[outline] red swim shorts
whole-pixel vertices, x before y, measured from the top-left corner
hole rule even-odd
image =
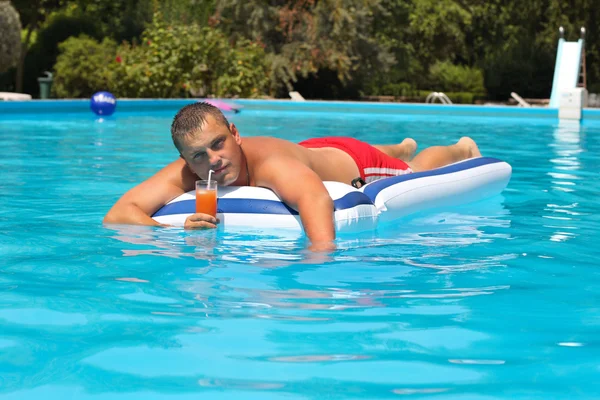
[[[383,178],[411,173],[412,171],[408,165],[403,161],[389,156],[367,143],[348,137],[326,137],[324,138],[315,138],[300,142],[299,145],[308,148],[317,148],[330,147],[339,149],[344,151],[353,158],[360,172],[360,177],[367,183]]]

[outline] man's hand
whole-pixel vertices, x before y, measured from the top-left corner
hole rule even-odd
[[[216,224],[220,223],[220,220],[208,214],[199,213],[195,213],[186,218],[184,225],[184,229],[213,229],[217,227]]]

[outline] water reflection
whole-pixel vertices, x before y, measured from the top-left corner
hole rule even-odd
[[[250,231],[228,232],[219,229],[215,230],[190,231],[179,228],[157,228],[140,226],[118,225],[106,226],[116,234],[111,237],[123,243],[135,245],[122,248],[123,255],[128,257],[135,256],[163,256],[173,258],[193,258],[211,262],[216,261],[221,261],[251,263],[260,263],[264,267],[274,267],[290,261],[302,261],[303,257],[311,258],[310,252],[297,251],[304,248],[304,240],[299,233],[291,235],[278,235],[271,232]],[[315,254],[313,258],[323,262],[323,257]],[[138,248],[141,246],[149,248]]]
[[[493,339],[463,326],[472,319],[474,303],[507,292],[510,286],[483,280],[469,280],[465,271],[486,271],[505,266],[514,255],[500,244],[509,239],[510,215],[500,199],[446,212],[414,216],[363,234],[339,235],[339,250],[327,256],[306,252],[304,237],[262,232],[190,231],[131,226],[88,229],[88,225],[64,227],[62,238],[71,238],[59,249],[38,247],[39,257],[20,257],[17,265],[1,269],[4,290],[1,299],[11,312],[0,313],[0,331],[5,335],[0,360],[12,371],[4,376],[0,393],[35,388],[72,377],[80,389],[88,392],[148,390],[172,395],[173,387],[183,393],[228,390],[321,394],[326,386],[338,393],[349,390],[357,396],[378,393],[378,398],[414,393],[431,393],[455,382],[474,382],[484,375],[473,368],[502,359],[499,354],[470,350],[470,346]],[[439,348],[447,354],[431,354]]]
[[[180,228],[157,228],[121,225],[108,226],[115,234],[112,238],[132,246],[125,246],[122,250],[123,256],[161,256],[173,258],[195,258],[213,263],[228,262],[249,263],[262,268],[275,268],[297,264],[320,264],[335,261],[341,262],[366,261],[406,262],[405,253],[397,254],[377,250],[399,245],[408,248],[415,246],[435,247],[464,246],[487,243],[510,238],[508,232],[511,222],[509,209],[504,206],[504,197],[498,195],[492,199],[459,207],[446,211],[417,214],[395,221],[381,223],[376,231],[352,232],[339,232],[337,242],[338,251],[330,254],[313,253],[305,249],[307,242],[302,232],[251,229],[232,231],[223,229],[199,231],[184,230]]]
[[[375,233],[367,232],[349,237],[339,236],[339,251],[326,255],[304,251],[305,239],[287,235],[235,233],[219,231],[185,231],[181,229],[160,229],[132,226],[112,226],[113,236],[125,257],[162,256],[170,261],[161,266],[171,265],[177,273],[158,278],[142,274],[121,274],[114,279],[139,285],[150,282],[176,285],[181,310],[172,310],[173,304],[167,305],[154,301],[152,315],[192,315],[205,318],[230,318],[249,317],[262,319],[311,321],[331,319],[330,313],[354,310],[372,310],[389,308],[406,313],[412,308],[404,303],[410,299],[457,299],[493,294],[509,286],[488,286],[470,287],[458,284],[452,277],[431,280],[431,287],[415,287],[405,282],[420,271],[431,269],[445,275],[472,270],[503,266],[517,255],[509,252],[475,254],[473,258],[456,257],[462,247],[482,245],[511,238],[505,231],[510,224],[509,213],[500,197],[493,200],[443,213],[416,216],[382,228]],[[144,301],[160,296],[140,286],[146,295]],[[302,315],[297,312],[324,312],[325,314]],[[142,297],[128,295],[127,299],[140,301]]]
[[[560,120],[553,133],[553,141],[548,144],[554,155],[550,160],[552,169],[546,173],[551,177],[551,190],[576,195],[581,178],[577,173],[581,168],[580,155],[583,151],[581,144],[581,126],[579,121]],[[573,197],[568,197],[569,200],[561,201],[564,196],[556,196],[551,203],[546,204],[544,218],[553,221],[543,225],[554,231],[549,240],[555,242],[563,242],[578,236],[573,230],[577,229],[573,220],[577,220],[581,213],[577,211],[580,202],[572,201]]]

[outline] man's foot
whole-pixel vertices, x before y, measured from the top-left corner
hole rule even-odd
[[[405,138],[398,146],[400,150],[401,154],[398,158],[402,160],[407,161],[411,160],[414,156],[417,149],[417,144],[415,140],[411,138]]]
[[[401,143],[393,145],[374,145],[374,147],[386,154],[394,158],[397,158],[403,161],[410,161],[414,157],[417,147],[416,141],[411,138],[405,138]]]
[[[460,148],[465,151],[465,159],[472,158],[481,157],[481,153],[477,145],[474,140],[469,137],[463,137],[456,143]]]

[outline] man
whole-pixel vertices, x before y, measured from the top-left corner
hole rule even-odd
[[[452,146],[437,146],[426,149],[413,158],[416,148],[415,140],[405,139],[401,144],[385,146],[372,146],[351,138],[335,137],[309,140],[296,144],[282,139],[267,137],[242,138],[234,124],[230,124],[218,108],[206,103],[195,103],[183,107],[176,115],[171,127],[172,139],[180,154],[180,158],[167,166],[152,177],[129,191],[114,205],[104,218],[105,223],[160,225],[149,216],[177,196],[194,189],[196,179],[207,179],[209,171],[213,170],[212,177],[221,185],[266,187],[274,191],[284,202],[298,210],[305,231],[312,244],[310,248],[315,251],[332,249],[335,236],[333,214],[333,202],[322,181],[337,181],[357,186],[384,177],[432,169],[465,159],[481,155],[474,141],[465,137]],[[189,229],[206,228],[215,228],[218,221],[214,217],[204,214],[193,214],[186,219],[184,227]]]

